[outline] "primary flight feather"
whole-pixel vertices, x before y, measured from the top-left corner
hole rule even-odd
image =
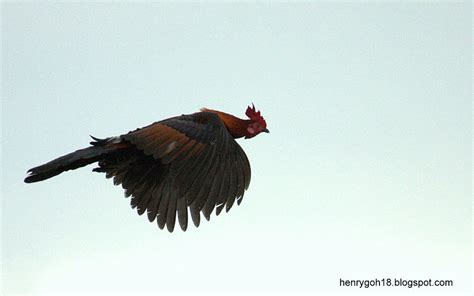
[[[90,147],[81,149],[29,170],[29,174],[25,179],[26,183],[38,182],[55,176],[65,171],[75,169],[96,162],[99,166],[92,171],[105,173],[107,178],[113,178],[115,185],[121,184],[127,197],[131,197],[131,205],[141,215],[146,212],[150,222],[156,221],[161,230],[166,226],[171,233],[174,229],[176,217],[183,232],[188,228],[188,209],[196,228],[200,223],[200,212],[209,220],[214,207],[218,216],[223,208],[229,211],[235,201],[240,205],[245,191],[249,186],[251,174],[249,162],[245,153],[235,140],[242,137],[251,138],[262,132],[269,132],[265,120],[253,105],[246,110],[247,119],[241,119],[223,112],[202,108],[201,112],[169,118],[120,136],[101,139],[95,138]]]

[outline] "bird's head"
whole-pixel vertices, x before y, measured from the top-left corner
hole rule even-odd
[[[245,137],[246,139],[254,137],[262,132],[269,133],[266,123],[265,119],[261,116],[260,111],[256,111],[255,107],[252,103],[252,106],[247,108],[246,113],[245,113],[249,119],[242,119],[232,115],[220,111],[204,108],[201,109],[202,112],[208,112],[217,114],[223,122],[231,134],[234,138],[238,138]]]
[[[267,128],[266,121],[261,115],[260,111],[256,111],[254,104],[252,102],[252,107],[248,107],[245,113],[250,120],[246,121],[247,122],[246,133],[245,137],[246,139],[254,137],[262,132],[269,133],[269,131]]]

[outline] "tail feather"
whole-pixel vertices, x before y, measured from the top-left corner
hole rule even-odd
[[[111,151],[111,148],[98,145],[95,145],[78,150],[53,160],[47,163],[28,170],[29,175],[24,179],[25,183],[32,183],[48,179],[65,171],[71,170],[88,165],[101,159],[108,153]]]

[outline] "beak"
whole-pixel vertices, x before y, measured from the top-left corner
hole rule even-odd
[[[268,129],[266,127],[263,131],[262,129],[262,132],[269,133],[270,133]]]

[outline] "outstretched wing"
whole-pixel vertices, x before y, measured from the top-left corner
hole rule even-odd
[[[225,206],[227,212],[236,200],[239,205],[245,192],[249,185],[251,174],[248,159],[244,152],[230,134],[221,120],[215,113],[201,112],[190,115],[184,115],[161,121],[121,136],[123,141],[135,147],[136,152],[129,152],[115,167],[111,166],[105,169],[109,177],[113,176],[116,184],[121,183],[125,190],[127,196],[132,196],[131,207],[137,207],[138,213],[143,214],[146,210],[150,221],[157,219],[158,226],[162,229],[166,225],[169,231],[173,231],[177,213],[180,226],[185,231],[187,227],[188,215],[188,206],[195,226],[199,226],[201,211],[208,221],[215,207],[217,216]]]

